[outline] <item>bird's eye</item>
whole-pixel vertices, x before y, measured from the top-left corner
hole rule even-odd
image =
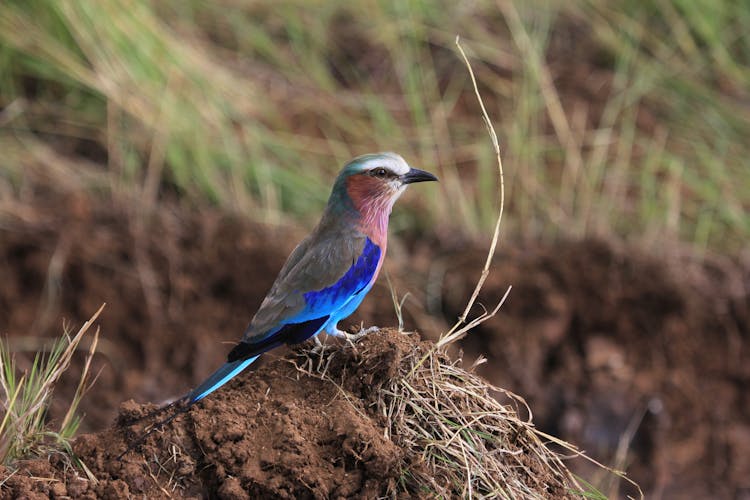
[[[373,170],[372,172],[374,176],[383,178],[387,176],[388,172],[385,168],[381,167]]]

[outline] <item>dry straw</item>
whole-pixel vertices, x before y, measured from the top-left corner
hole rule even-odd
[[[64,416],[57,432],[47,429],[47,410],[56,384],[62,375],[69,367],[74,354],[78,350],[80,342],[103,309],[103,304],[96,313],[71,337],[67,333],[55,343],[46,355],[38,354],[35,359],[30,370],[17,378],[15,360],[4,344],[0,352],[0,387],[3,393],[1,400],[4,414],[0,422],[0,464],[9,464],[19,459],[51,453],[62,447],[69,452],[68,440],[73,437],[80,421],[76,413],[81,399],[96,378],[89,376],[90,365],[98,343],[99,331],[95,331],[76,391]],[[90,472],[85,470],[90,477]]]
[[[521,398],[491,386],[483,379],[459,366],[460,361],[451,362],[444,353],[432,350],[425,361],[416,349],[403,359],[400,376],[392,378],[381,390],[377,408],[388,418],[387,435],[419,459],[424,467],[410,467],[407,489],[428,492],[442,497],[485,498],[525,498],[532,499],[573,497],[581,489],[558,455],[550,450],[540,438],[530,423],[520,420],[515,407],[526,404]],[[515,403],[504,405],[494,396],[502,392]]]

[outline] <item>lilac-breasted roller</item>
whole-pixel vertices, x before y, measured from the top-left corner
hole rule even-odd
[[[386,251],[388,223],[393,204],[411,183],[438,180],[433,174],[409,166],[401,156],[387,152],[360,156],[346,164],[336,179],[326,208],[318,225],[291,253],[257,312],[246,329],[242,339],[230,352],[226,363],[180,401],[190,406],[219,388],[245,369],[263,353],[283,344],[295,344],[314,337],[322,331],[334,336],[351,337],[338,328],[338,323],[355,311],[374,284],[382,265]]]
[[[264,353],[280,345],[299,343],[316,336],[322,331],[335,336],[352,338],[338,328],[338,322],[353,313],[373,286],[383,262],[386,251],[388,221],[394,203],[411,183],[438,180],[433,174],[409,166],[402,157],[394,153],[379,153],[360,156],[346,164],[336,179],[326,208],[320,221],[313,231],[293,250],[241,339],[228,354],[227,362],[193,390],[178,400],[149,415],[181,405],[174,414],[156,424],[136,441],[130,444],[120,457],[143,441],[150,434],[235,377]]]

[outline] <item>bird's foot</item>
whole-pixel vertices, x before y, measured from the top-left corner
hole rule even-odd
[[[336,328],[331,332],[327,332],[331,335],[335,337],[343,338],[353,347],[358,340],[370,333],[374,332],[379,331],[378,327],[374,326],[366,329],[362,328],[357,333],[351,334],[343,331],[337,328]]]
[[[359,338],[367,335],[373,333],[380,331],[380,328],[376,326],[372,326],[368,328],[361,328],[359,332],[355,335]]]
[[[366,329],[361,329],[356,333],[352,334],[348,333],[336,328],[333,331],[327,332],[332,336],[345,339],[350,342],[355,342],[366,335],[380,330],[374,326]]]

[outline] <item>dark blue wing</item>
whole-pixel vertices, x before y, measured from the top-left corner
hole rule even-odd
[[[271,335],[260,341],[251,343],[244,342],[240,342],[229,352],[227,360],[230,363],[236,361],[259,355],[283,344],[290,344],[303,342],[319,332],[330,316],[324,316],[319,318],[298,323],[290,323],[283,326]]]

